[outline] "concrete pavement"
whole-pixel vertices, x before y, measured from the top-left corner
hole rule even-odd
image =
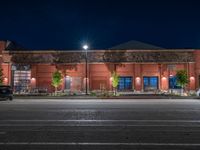
[[[147,149],[162,150],[166,149],[175,150],[179,149],[200,150],[200,100],[125,100],[72,100],[36,100],[38,101],[32,100],[18,99],[11,102],[9,101],[0,101],[0,149],[50,149],[63,149],[102,150],[111,149],[115,150],[122,149],[138,149],[136,150]]]

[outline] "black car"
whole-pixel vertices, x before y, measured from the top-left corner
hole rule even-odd
[[[6,99],[13,100],[13,91],[11,87],[12,86],[0,85],[0,98]]]

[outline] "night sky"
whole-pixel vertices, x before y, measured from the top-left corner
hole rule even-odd
[[[131,40],[135,40],[144,42],[167,48],[200,48],[200,3],[196,0],[194,1],[190,0],[186,1],[182,0],[161,0],[157,1],[151,0],[146,1],[142,0],[135,1],[133,0],[128,1],[106,0],[95,0],[91,1],[85,0],[75,0],[71,1],[65,0],[57,0],[53,1],[49,0],[28,0],[24,1],[16,0],[5,0],[0,2],[0,15],[1,19],[0,24],[0,39],[16,41],[18,43],[29,49],[80,49],[82,43],[88,42],[91,49],[102,49],[111,47]]]

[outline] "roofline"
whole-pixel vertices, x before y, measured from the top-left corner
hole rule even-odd
[[[162,51],[167,52],[176,51],[177,53],[177,51],[181,52],[182,50],[182,52],[189,51],[194,51],[198,49],[166,49],[150,50],[108,50],[110,49],[106,50],[102,50],[98,49],[100,50],[88,50],[88,52],[125,52],[123,51],[128,52],[164,52]],[[70,52],[75,52],[80,53],[86,51],[84,50],[26,50],[28,51],[24,50],[20,50],[22,51],[16,50],[10,50],[12,51],[7,50],[2,52],[3,53],[48,53],[63,52],[69,53]]]
[[[160,62],[136,62],[132,61],[134,62],[119,62],[125,64],[189,64],[187,63],[194,64],[195,62],[196,61],[181,62],[164,62],[166,61]],[[119,63],[113,62],[88,62],[88,64],[119,64]],[[34,63],[29,63],[31,64],[35,64],[50,65],[48,64],[55,65],[52,63],[46,63],[48,62],[40,63],[36,62]],[[58,63],[61,64],[85,64],[85,62],[78,62],[76,63]],[[1,62],[5,64],[11,63],[9,62]]]

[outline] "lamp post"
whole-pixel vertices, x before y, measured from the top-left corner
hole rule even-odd
[[[85,57],[86,61],[85,74],[86,79],[85,80],[85,85],[86,83],[85,87],[86,85],[85,94],[88,95],[88,83],[87,85],[88,81],[88,65],[87,67],[88,64],[87,51],[89,47],[86,43],[84,46],[83,44],[83,48],[85,51]]]

